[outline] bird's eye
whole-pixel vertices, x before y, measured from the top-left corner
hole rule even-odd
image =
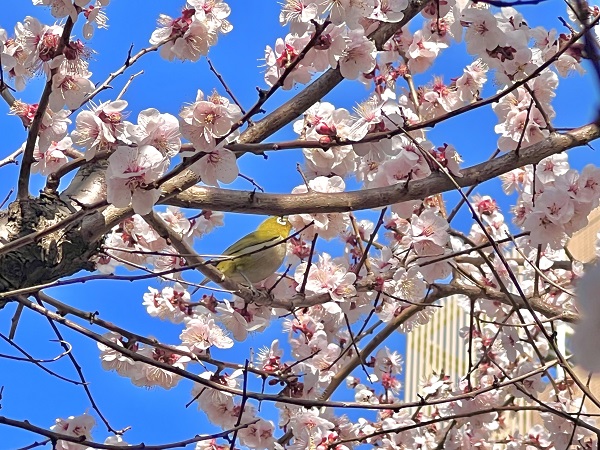
[[[287,221],[286,219],[282,217],[278,217],[277,219],[277,223],[281,225],[287,225]]]

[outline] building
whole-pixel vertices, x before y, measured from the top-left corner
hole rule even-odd
[[[409,402],[418,401],[422,384],[432,372],[448,374],[455,383],[468,372],[468,349],[459,333],[460,329],[469,325],[469,314],[459,306],[460,296],[443,299],[444,308],[438,309],[428,324],[417,327],[407,335],[407,345],[405,361],[404,401]],[[592,212],[588,218],[589,222],[587,227],[574,234],[567,247],[572,256],[586,264],[596,258],[595,244],[597,235],[600,230],[600,207]],[[533,411],[525,411],[509,419],[509,428],[518,428],[522,433],[541,420]],[[568,337],[573,331],[567,324],[557,328],[557,340],[560,348],[564,349],[568,348]],[[600,373],[591,378],[590,389],[600,399]],[[600,412],[589,400],[584,404],[590,413]],[[585,384],[589,375],[576,367],[576,371]]]

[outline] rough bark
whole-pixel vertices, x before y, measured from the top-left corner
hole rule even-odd
[[[98,249],[98,242],[86,241],[84,233],[85,223],[91,219],[88,217],[44,235],[30,243],[15,250],[0,254],[0,288],[2,292],[49,282],[75,273],[81,270],[94,270],[94,265],[88,260]],[[31,198],[11,203],[6,211],[0,213],[0,222],[2,230],[2,242],[7,243],[43,230],[68,218],[76,212],[73,207],[56,196],[42,195],[38,198]]]

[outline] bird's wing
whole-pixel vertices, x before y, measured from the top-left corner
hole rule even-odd
[[[239,254],[245,254],[249,253],[254,252],[268,245],[273,244],[277,242],[282,240],[280,236],[275,236],[268,239],[264,238],[260,239],[257,232],[255,231],[233,244],[224,251],[222,255],[227,255],[229,256]],[[248,247],[247,242],[256,242]]]

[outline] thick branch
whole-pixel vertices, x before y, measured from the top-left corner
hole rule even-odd
[[[287,102],[272,112],[264,119],[256,123],[245,131],[239,138],[238,143],[255,143],[260,142],[280,129],[302,114],[311,106],[322,98],[344,79],[338,68],[330,69],[322,75],[314,82]],[[393,35],[412,20],[424,7],[430,1],[426,0],[415,0],[410,2],[404,13],[403,19],[397,23],[387,23],[380,25],[378,29],[369,36],[375,43],[376,47],[380,50],[385,42],[390,39]]]
[[[181,193],[171,196],[175,191],[174,186],[170,186],[171,191],[161,203],[190,208],[272,215],[343,212],[383,207],[389,205],[415,199],[422,199],[429,196],[454,189],[452,182],[444,174],[436,173],[422,180],[412,181],[382,188],[370,189],[340,193],[329,193],[325,194],[314,192],[303,194],[264,194],[247,191],[225,190],[217,188],[201,186],[194,186]],[[584,145],[600,137],[600,126],[596,123],[591,123],[563,134],[553,134],[542,141],[517,152],[510,152],[492,160],[484,162],[463,170],[461,179],[456,177],[456,181],[462,188],[486,181],[528,164],[535,164],[544,158],[578,146]]]

